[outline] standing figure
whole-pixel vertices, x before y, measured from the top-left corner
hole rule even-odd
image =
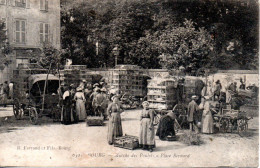
[[[9,98],[12,99],[13,99],[13,82],[10,82],[9,85]]]
[[[214,130],[213,119],[212,114],[210,110],[210,105],[209,98],[210,100],[209,96],[205,96],[204,98],[205,98],[204,108],[202,118],[202,133],[206,133],[211,134],[214,132],[213,128]]]
[[[199,108],[196,102],[196,96],[194,96],[196,95],[192,96],[192,100],[188,105],[188,119],[190,130],[191,131],[193,131],[193,127],[195,131],[197,133],[199,132],[197,124],[198,120],[199,116],[198,118]]]
[[[103,111],[103,115],[105,120],[107,119],[108,114],[107,114],[105,109],[107,109],[108,105],[108,99],[107,90],[104,86],[101,90],[101,93],[104,98],[104,100],[101,107],[102,107]]]
[[[119,104],[119,99],[117,97],[113,97],[113,102],[110,104],[109,105],[107,109],[107,113],[109,117],[108,130],[108,136],[107,134],[108,139],[108,143],[111,145],[113,144],[114,140],[114,138],[122,136],[123,134],[122,128],[121,119],[120,113],[123,112],[123,107],[122,109],[120,102]]]
[[[245,90],[245,85],[241,77],[240,79],[240,84],[241,82],[239,89]]]
[[[2,98],[4,105],[5,108],[7,105],[7,101],[9,94],[9,86],[7,81],[5,81],[3,87],[3,96]]]
[[[215,88],[214,92],[213,101],[215,101],[216,96],[217,98],[217,102],[219,100],[220,94],[222,87],[222,86],[219,80],[218,81],[217,79]]]
[[[100,116],[104,114],[103,103],[105,103],[105,97],[101,94],[101,90],[99,89],[96,90],[97,93],[93,99],[92,105],[94,110],[95,116]]]
[[[71,89],[73,88],[69,87],[68,87],[66,91],[64,92],[63,97],[63,103],[62,118],[61,116],[62,120],[62,123],[66,125],[70,124],[72,120],[71,118],[72,114],[72,102],[73,104],[72,99],[73,99],[71,93]]]
[[[77,91],[74,97],[74,99],[76,102],[76,114],[79,121],[85,120],[86,118],[85,100],[85,97],[83,92],[82,91],[83,88],[79,88],[79,87],[75,90]]]
[[[3,88],[3,84],[1,82],[0,87],[0,104],[3,104],[2,100],[3,100],[4,89]]]
[[[142,103],[143,109],[140,116],[140,122],[141,120],[140,127],[140,132],[139,143],[143,150],[148,149],[151,153],[153,150],[154,147],[155,149],[155,132],[153,123],[154,119],[154,110],[149,109],[149,103],[150,102],[146,101]]]
[[[87,116],[92,116],[93,114],[92,101],[90,95],[91,97],[92,91],[92,85],[89,83],[88,83],[85,90],[84,89],[84,94],[86,101],[85,105],[86,109]]]

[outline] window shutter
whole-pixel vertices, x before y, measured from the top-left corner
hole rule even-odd
[[[21,42],[24,43],[26,42],[26,22],[25,21],[21,21]]]
[[[45,0],[45,10],[48,11],[48,0]]]
[[[30,8],[30,0],[26,0],[26,8]]]
[[[43,4],[44,6],[43,1],[45,0],[40,0],[40,10],[43,10]]]
[[[13,28],[12,26],[13,32],[13,42],[16,42],[16,22],[13,18]]]
[[[40,36],[39,40],[41,45],[43,42],[43,23],[40,23],[39,28],[40,26],[39,31],[39,38]]]

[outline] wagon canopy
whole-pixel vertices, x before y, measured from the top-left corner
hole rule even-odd
[[[43,93],[44,89],[45,81],[47,78],[47,74],[34,74],[36,75],[31,75],[28,80],[29,84],[29,89],[31,93],[35,96],[39,96]],[[51,74],[49,74],[48,77],[46,91],[47,94],[51,94],[53,93],[57,94],[57,91],[59,87],[59,78]]]

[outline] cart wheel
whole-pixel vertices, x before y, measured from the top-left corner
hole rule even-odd
[[[13,111],[14,115],[17,120],[21,119],[24,113],[23,110],[23,108],[22,108],[18,99],[15,99],[13,103]]]
[[[38,113],[35,107],[31,107],[29,110],[29,114],[30,120],[33,125],[36,125],[38,122]]]
[[[224,132],[225,134],[228,130],[229,126],[229,120],[222,118],[221,118],[219,122],[219,124],[220,130]]]
[[[240,119],[238,122],[238,126],[237,131],[238,129],[238,133],[241,137],[245,136],[248,129],[248,124],[247,120],[243,118],[244,119]]]

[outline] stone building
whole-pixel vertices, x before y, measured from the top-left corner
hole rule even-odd
[[[13,69],[17,68],[19,63],[29,63],[30,57],[34,54],[30,54],[33,52],[37,53],[42,46],[44,42],[50,42],[55,48],[60,48],[60,0],[0,0],[0,19],[4,21],[5,23],[7,38],[13,49],[13,53],[8,57],[12,60],[12,64],[8,65],[4,70],[0,70],[0,83],[11,80]]]

